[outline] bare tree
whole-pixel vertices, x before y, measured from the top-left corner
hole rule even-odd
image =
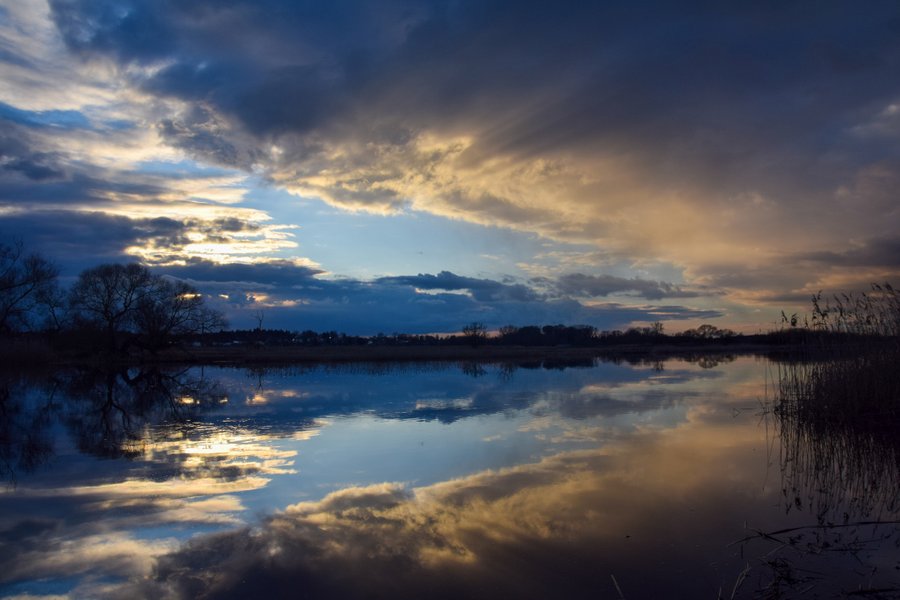
[[[485,325],[480,322],[472,322],[463,327],[462,332],[472,346],[477,346],[484,342],[487,338],[487,331]]]
[[[220,329],[225,326],[225,320],[219,312],[206,307],[202,296],[195,288],[181,281],[173,281],[157,276],[152,276],[147,291],[138,302],[135,317],[135,324],[140,343],[147,348],[154,351],[164,347],[174,336],[193,333],[202,333],[208,330]]]
[[[58,271],[52,263],[35,253],[26,253],[21,242],[16,242],[12,246],[0,243],[0,333],[8,333],[19,327],[28,326],[35,316],[44,299],[50,297],[54,293]]]
[[[148,269],[141,265],[134,263],[128,265],[112,264],[105,264],[82,272],[70,292],[70,301],[75,314],[88,324],[105,331],[107,350],[114,351],[118,349],[118,341],[123,332],[133,331],[136,312],[143,298],[149,291],[149,287],[152,277]]]
[[[224,319],[220,313],[206,307],[201,294],[184,282],[170,280],[152,273],[144,266],[137,264],[107,264],[82,272],[70,293],[70,300],[73,311],[86,323],[104,331],[107,351],[121,350],[121,339],[131,334],[129,338],[147,349],[156,350],[166,345],[173,336],[204,331],[224,327]]]

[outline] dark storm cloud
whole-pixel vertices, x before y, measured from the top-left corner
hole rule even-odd
[[[900,268],[900,236],[886,236],[869,239],[853,248],[841,252],[829,251],[822,251],[799,254],[792,257],[793,259],[809,261],[817,263],[847,267],[881,267]]]
[[[448,217],[517,228],[560,239],[606,244],[634,257],[673,263],[707,285],[756,294],[799,290],[816,278],[800,269],[781,269],[775,257],[791,252],[824,267],[869,264],[896,271],[887,247],[872,249],[882,257],[864,256],[846,240],[861,240],[897,229],[896,171],[900,160],[897,120],[900,113],[900,9],[895,2],[876,0],[861,8],[842,2],[793,3],[619,2],[550,4],[536,1],[378,2],[254,1],[50,0],[51,14],[68,48],[86,60],[115,61],[130,85],[167,107],[149,117],[163,141],[203,161],[253,172],[264,181],[347,208],[389,211],[408,206]],[[598,297],[625,292],[653,300],[706,295],[707,288],[606,277],[561,279],[559,293]],[[37,154],[5,165],[23,177],[51,180],[61,172],[49,157]],[[738,272],[745,251],[774,248],[746,274]],[[484,288],[456,286],[495,301],[514,289]],[[815,252],[824,239],[843,236],[831,252]],[[77,122],[77,115],[59,111],[41,118]],[[723,248],[723,256],[703,256],[697,244]],[[34,126],[36,115],[10,114],[9,118]],[[56,189],[19,190],[15,193],[54,195]],[[791,251],[778,252],[789,235]]]
[[[52,153],[37,152],[13,158],[6,161],[3,165],[3,170],[14,172],[19,172],[27,178],[34,181],[42,181],[52,179],[58,179],[64,176],[65,173],[55,165],[55,157]],[[0,148],[0,154],[4,154],[4,150]]]
[[[124,61],[161,58],[176,47],[171,43],[172,31],[162,19],[163,13],[151,10],[139,3],[133,3],[60,1],[53,3],[52,8],[61,32],[71,49],[83,52],[109,52]]]
[[[664,298],[692,298],[707,294],[683,289],[679,286],[665,282],[647,280],[638,278],[630,279],[607,275],[589,275],[578,273],[571,273],[559,277],[555,284],[560,293],[565,295],[595,297],[604,297],[612,294],[631,293],[653,300],[658,300]]]
[[[163,119],[158,126],[159,135],[170,145],[190,151],[196,158],[231,167],[249,167],[251,155],[241,156],[236,146],[222,137],[221,132],[221,126],[212,114],[200,107],[196,107],[180,121],[169,119]]]
[[[247,126],[262,134],[288,130],[305,130],[344,107],[342,100],[351,95],[371,53],[401,34],[411,11],[403,8],[403,3],[381,3],[377,6],[357,3],[282,2],[197,2],[188,4],[177,2],[87,2],[62,0],[52,3],[53,15],[69,48],[86,55],[109,55],[124,63],[152,63],[164,59],[172,62],[141,83],[145,89],[156,94],[211,102],[217,109],[240,118]]]
[[[689,290],[667,282],[646,280],[638,278],[630,279],[607,275],[588,275],[580,273],[569,273],[554,280],[546,278],[537,278],[531,281],[553,291],[552,297],[601,297],[623,293],[636,295],[651,300],[659,300],[665,298],[692,298],[709,295],[714,292],[701,292]],[[509,283],[492,280],[460,276],[447,271],[443,271],[435,275],[425,274],[380,278],[377,282],[412,286],[424,290],[469,291],[476,300],[489,302],[502,300],[525,301],[543,299],[534,289],[522,284]]]
[[[186,280],[207,294],[227,312],[232,326],[239,329],[251,327],[256,310],[265,310],[265,326],[295,330],[335,330],[354,334],[455,332],[474,319],[494,328],[509,324],[585,323],[603,329],[623,328],[633,321],[708,319],[722,316],[721,312],[673,305],[632,307],[614,303],[589,307],[569,298],[549,298],[523,284],[511,284],[489,279],[463,277],[450,272],[381,278],[373,281],[322,278],[322,270],[279,260],[253,264],[220,264],[197,259],[182,266],[158,267],[161,273]],[[465,289],[469,294],[451,293]],[[416,288],[432,293],[417,293]]]
[[[802,152],[829,144],[864,111],[885,106],[899,90],[893,78],[884,76],[900,65],[899,13],[894,2],[869,2],[864,11],[836,1],[804,5],[732,4],[711,8],[699,3],[575,3],[560,5],[530,2],[393,3],[373,7],[365,3],[211,2],[98,2],[57,0],[51,3],[54,17],[68,45],[79,52],[111,56],[125,63],[171,63],[142,81],[143,88],[154,93],[207,103],[259,137],[324,130],[363,111],[385,123],[402,121],[414,129],[436,124],[462,125],[496,118],[481,140],[482,150],[534,153],[590,145],[599,140],[669,158],[657,167],[672,177],[696,177],[696,170],[678,175],[678,167],[689,163],[711,177],[744,181],[756,176],[765,161],[786,184],[797,168],[829,175]],[[185,136],[182,145],[195,141],[201,153],[210,140]],[[841,161],[865,161],[865,153],[854,159],[840,149]]]
[[[257,264],[247,264],[231,263],[221,264],[206,260],[196,259],[186,265],[166,267],[167,274],[183,279],[211,285],[217,283],[237,283],[248,286],[263,286],[276,289],[289,290],[318,281],[313,279],[315,275],[323,273],[320,269],[300,265],[284,260],[273,260],[269,262]]]
[[[187,243],[184,235],[188,230],[188,225],[180,221],[164,217],[137,219],[97,212],[78,212],[62,210],[44,210],[0,216],[0,231],[5,239],[19,238],[30,248],[39,248],[44,255],[68,268],[69,274],[74,274],[79,270],[103,261],[125,261],[131,259],[124,251],[126,247],[139,243],[149,243],[167,247]]]
[[[388,277],[376,280],[380,283],[406,285],[425,290],[468,290],[476,300],[488,302],[504,300],[521,301],[528,301],[538,299],[535,291],[523,284],[507,284],[492,280],[460,276],[448,271],[442,271],[436,275],[422,274],[411,276]]]
[[[4,168],[0,173],[0,200],[23,208],[36,205],[83,205],[89,203],[98,209],[109,206],[109,194],[118,194],[142,197],[146,199],[155,199],[166,192],[165,188],[151,183],[108,179],[102,179],[101,174],[90,169],[72,172],[67,168],[55,162],[54,156],[43,153],[32,153],[11,161],[13,168]],[[35,185],[38,178],[40,185]],[[5,170],[7,177],[3,176]]]

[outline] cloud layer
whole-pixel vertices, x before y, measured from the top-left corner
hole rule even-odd
[[[900,272],[889,251],[897,245],[900,156],[899,12],[894,2],[869,2],[863,12],[838,1],[794,6],[647,2],[552,6],[537,2],[379,3],[348,2],[333,6],[282,1],[182,2],[53,0],[48,5],[10,6],[0,38],[0,154],[0,217],[21,212],[34,221],[54,218],[53,209],[137,218],[164,216],[180,222],[181,234],[139,235],[115,251],[153,263],[181,265],[193,259],[246,263],[291,258],[315,266],[294,227],[303,223],[282,206],[248,201],[256,185],[322,200],[349,213],[424,214],[543,236],[551,244],[587,244],[579,269],[560,261],[545,266],[564,277],[550,284],[574,297],[636,296],[655,301],[671,297],[695,308],[717,308],[738,323],[777,298],[801,297],[820,288],[848,289],[894,277]],[[475,300],[523,300],[541,290],[509,287],[466,287]],[[400,284],[418,270],[411,268],[373,285]],[[503,272],[484,277],[475,269],[456,277],[502,280]],[[536,269],[536,256],[519,256],[522,269]],[[438,284],[462,286],[460,282],[420,281],[422,291]]]

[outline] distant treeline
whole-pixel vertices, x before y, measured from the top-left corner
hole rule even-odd
[[[743,335],[707,324],[676,334],[665,334],[659,326],[607,331],[584,325],[506,326],[491,334],[479,322],[464,326],[460,334],[446,335],[425,335],[398,333],[365,336],[349,335],[335,331],[316,332],[311,330],[297,331],[273,329],[226,330],[181,336],[176,341],[184,345],[225,347],[234,346],[300,346],[304,347],[331,346],[452,346],[466,345],[485,346],[521,346],[548,347],[552,346],[595,347],[634,345],[674,345],[678,346],[755,344],[786,345],[799,343],[804,333],[800,330],[783,330],[765,334]]]

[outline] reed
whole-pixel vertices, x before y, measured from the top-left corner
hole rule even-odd
[[[824,298],[820,292],[812,298],[813,310],[811,318],[812,328],[817,331],[843,335],[884,338],[897,338],[900,334],[900,292],[888,283],[872,285],[870,292],[857,294],[849,293],[837,294]]]
[[[825,299],[819,294],[813,298],[813,310],[809,335],[794,360],[779,365],[773,410],[778,420],[781,440],[784,490],[787,502],[810,509],[816,514],[820,523],[833,523],[900,510],[900,395],[900,294],[889,284],[873,285],[871,294],[844,294]]]

